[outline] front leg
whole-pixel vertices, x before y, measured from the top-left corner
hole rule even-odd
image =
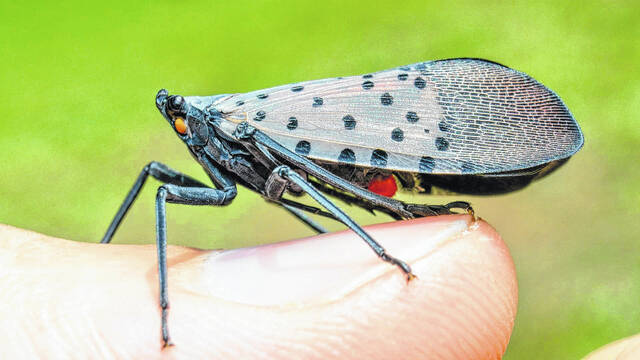
[[[224,206],[230,204],[237,194],[237,189],[235,184],[229,179],[222,179],[228,184],[223,189],[219,189],[196,187],[187,187],[168,184],[164,184],[158,188],[156,199],[156,224],[157,242],[158,262],[160,293],[160,304],[162,311],[161,327],[163,343],[163,347],[172,345],[169,334],[167,322],[167,318],[169,305],[167,283],[167,258],[166,251],[167,247],[166,224],[166,202],[190,205],[203,205]]]
[[[172,184],[191,187],[206,187],[208,186],[186,175],[172,169],[161,163],[153,161],[146,165],[141,172],[135,182],[110,224],[101,242],[102,243],[109,243],[124,217],[140,192],[149,175],[162,182]]]

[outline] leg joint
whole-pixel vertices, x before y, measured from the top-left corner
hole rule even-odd
[[[267,198],[272,200],[276,200],[280,199],[286,190],[289,182],[288,180],[288,176],[290,169],[288,166],[282,165],[277,167],[276,167],[268,178],[265,183],[265,194]]]
[[[237,188],[234,186],[230,187],[227,187],[222,190],[224,194],[224,199],[221,205],[227,205],[231,203],[235,198],[237,195]]]
[[[167,184],[160,186],[157,191],[156,199],[159,201],[161,200],[165,200],[167,197],[167,195],[169,192],[166,185]]]
[[[160,305],[161,309],[169,309],[169,301],[166,299],[161,299],[160,301]]]
[[[288,179],[289,175],[291,171],[290,167],[286,165],[279,165],[281,166],[276,167],[273,172],[274,173],[281,177],[281,178]]]
[[[145,165],[144,170],[148,173],[152,174],[157,173],[160,169],[164,170],[168,169],[167,166],[159,162],[156,161],[152,161]]]

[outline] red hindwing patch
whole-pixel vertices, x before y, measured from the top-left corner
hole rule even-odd
[[[368,186],[368,190],[377,194],[388,197],[393,197],[397,191],[397,186],[395,178],[391,175],[386,177],[378,176],[373,178]]]

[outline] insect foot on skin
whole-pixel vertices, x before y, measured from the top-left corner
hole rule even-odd
[[[255,192],[284,209],[319,233],[327,232],[308,216],[308,212],[340,221],[361,237],[380,259],[398,267],[410,281],[413,277],[410,266],[390,254],[326,196],[334,197],[368,210],[382,212],[398,220],[453,213],[455,209],[474,214],[469,203],[458,201],[443,205],[408,204],[392,198],[399,187],[427,194],[438,188],[461,194],[500,194],[520,189],[558,168],[582,147],[583,135],[571,113],[556,94],[526,74],[490,61],[461,58],[419,63],[364,75],[309,81],[241,94],[184,97],[159,90],[155,105],[213,182],[213,188],[155,161],[145,166],[107,230],[101,243],[108,243],[149,175],[164,183],[157,191],[156,208],[162,335],[164,346],[171,344],[167,324],[168,311],[165,203],[223,206],[231,204],[237,194],[237,183]],[[307,192],[321,207],[308,206],[285,197],[285,193],[297,195]]]

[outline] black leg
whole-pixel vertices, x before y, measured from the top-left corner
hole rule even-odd
[[[372,238],[355,222],[339,208],[330,201],[298,174],[287,166],[282,165],[276,168],[272,173],[272,177],[276,177],[293,182],[336,217],[336,218],[347,226],[363,239],[380,258],[385,261],[397,266],[406,274],[408,282],[414,277],[409,266],[404,262],[391,256],[386,253],[385,249]]]
[[[463,211],[475,218],[475,213],[472,207],[468,202],[460,201],[456,201],[443,205],[432,205],[410,204],[406,204],[406,209],[414,214],[419,217],[424,216],[432,216],[439,215],[452,214],[452,209],[458,209]]]
[[[146,180],[149,175],[163,182],[178,185],[193,187],[206,187],[208,186],[186,175],[176,171],[159,162],[151,162],[144,167],[116,214],[100,243],[109,243],[118,227],[129,209],[137,197]]]
[[[406,204],[404,204],[405,209],[410,212],[416,217],[421,217],[443,215],[454,214],[453,209],[461,210],[475,217],[473,208],[468,202],[460,201],[456,201],[443,205]],[[347,193],[338,191],[330,187],[323,183],[313,181],[309,181],[312,185],[320,191],[330,196],[335,197],[351,205],[366,209],[375,214],[374,211],[379,211],[388,215],[396,220],[403,219],[395,213],[384,207],[375,206],[362,199],[353,196]]]
[[[353,196],[346,192],[337,190],[334,188],[329,186],[325,183],[311,180],[308,180],[310,184],[320,191],[329,196],[337,198],[345,202],[350,205],[354,205],[361,208],[366,210],[375,215],[377,211],[385,214],[389,216],[395,220],[402,220],[403,218],[396,213],[392,211],[385,207],[376,206],[364,199]]]
[[[328,231],[322,226],[316,222],[307,215],[301,211],[294,207],[285,204],[281,204],[284,209],[285,209],[293,215],[303,222],[312,229],[318,233],[327,233]]]
[[[317,215],[332,219],[332,220],[339,221],[335,216],[328,212],[322,210],[316,207],[311,206],[304,204],[289,199],[283,198],[275,200],[271,200],[281,204],[286,205],[290,207]]]
[[[172,345],[170,339],[167,322],[167,318],[169,305],[167,285],[167,240],[166,211],[165,206],[166,202],[193,205],[204,205],[223,206],[227,205],[234,199],[237,194],[237,190],[235,184],[231,184],[223,189],[218,189],[198,187],[186,187],[169,184],[166,184],[159,187],[156,199],[156,222],[157,244],[159,277],[160,293],[160,304],[162,312],[162,330],[163,346],[168,346]]]

